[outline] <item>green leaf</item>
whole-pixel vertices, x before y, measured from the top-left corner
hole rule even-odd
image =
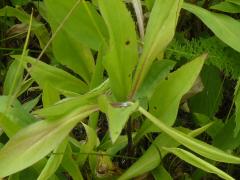
[[[60,95],[58,91],[52,86],[47,82],[43,84],[42,89],[42,101],[43,107],[47,107],[52,105],[59,101],[60,99]]]
[[[22,105],[23,108],[28,112],[29,112],[36,106],[39,101],[41,96],[40,95],[38,96],[37,97],[33,99],[28,101]]]
[[[199,17],[213,32],[216,36],[228,45],[237,51],[240,52],[239,36],[240,26],[240,22],[227,15],[210,12],[209,11],[195,5],[194,5],[187,3],[183,3],[183,8],[189,11]]]
[[[201,70],[207,55],[205,54],[188,63],[183,66],[176,71],[170,74],[168,78],[160,83],[156,89],[149,103],[150,112],[161,119],[164,123],[170,126],[172,126],[174,123],[177,115],[178,109],[182,96],[188,92],[191,88],[196,80]]]
[[[79,154],[77,160],[78,165],[82,168],[87,159],[89,155],[89,153],[91,153],[97,145],[98,143],[98,138],[95,130],[86,125],[87,124],[82,123],[85,129],[87,136],[86,142],[85,144],[81,146]]]
[[[73,160],[72,154],[72,150],[70,145],[68,143],[68,145],[65,152],[62,162],[62,165],[64,169],[68,172],[73,179],[74,180],[83,180],[83,178],[78,166],[76,162],[76,161]]]
[[[122,101],[126,100],[130,90],[131,90],[132,80],[132,73],[137,62],[138,55],[137,48],[137,41],[135,28],[134,23],[131,16],[122,0],[110,0],[106,1],[98,1],[101,13],[107,25],[110,36],[110,40],[108,49],[104,58],[103,63],[108,73],[112,90],[117,100]],[[122,28],[126,26],[128,28]]]
[[[12,104],[11,103],[9,108],[9,102],[11,98],[12,97],[4,96],[0,96],[0,126],[8,136],[9,137],[13,136],[15,134],[21,129],[34,122],[36,120],[23,108],[18,100],[14,100]]]
[[[96,100],[99,95],[103,94],[108,90],[109,86],[108,80],[105,81],[94,89],[83,95],[79,95],[75,97],[67,98],[63,99],[55,104],[51,106],[40,109],[33,112],[33,114],[38,115],[38,116],[50,119],[61,117],[68,114],[69,113],[74,109],[78,107],[82,106],[86,104],[93,104],[97,103],[97,100]]]
[[[181,0],[159,0],[155,2],[147,25],[146,34],[144,40],[144,45],[142,54],[138,65],[136,71],[134,78],[134,83],[132,92],[131,96],[135,96],[134,95],[142,83],[154,60],[161,52],[162,54],[164,50],[173,38],[178,19],[179,14],[183,1]]]
[[[237,5],[240,5],[240,0],[225,0],[227,1]]]
[[[11,0],[11,1],[14,6],[18,5],[21,6],[26,4],[30,2],[30,0]]]
[[[71,113],[64,117],[58,120],[53,121],[43,120],[45,121],[40,121],[20,130],[14,137],[10,139],[6,145],[0,150],[0,177],[5,177],[28,167],[35,163],[41,159],[48,154],[59,145],[68,134],[72,128],[76,125],[76,123],[82,120],[88,116],[92,113],[97,110],[96,106],[84,106],[75,110]],[[11,154],[11,156],[8,155]]]
[[[205,65],[202,70],[201,74],[201,79],[204,87],[203,91],[197,94],[191,98],[188,102],[191,112],[204,114],[210,117],[214,117],[215,113],[217,113],[218,110],[222,100],[223,94],[223,88],[222,79],[221,79],[219,70],[215,67],[213,66],[209,66]]]
[[[103,96],[99,98],[99,105],[101,109],[107,116],[108,123],[109,125],[110,136],[113,143],[115,143],[115,142],[121,133],[127,121],[132,113],[135,112],[139,105],[137,101],[136,103],[126,106],[121,106],[121,104],[118,106],[117,104],[115,107],[109,102],[105,96]]]
[[[210,7],[210,9],[212,9],[224,12],[231,13],[240,13],[240,6],[230,3],[226,1],[222,2],[221,2]]]
[[[43,23],[42,23],[38,21],[34,18],[33,17],[32,24],[32,29],[31,29],[38,39],[40,44],[41,48],[44,48],[47,43],[48,42],[50,37],[48,31]],[[21,22],[29,25],[30,17],[30,15],[23,11],[23,10],[7,6],[1,9],[0,10],[0,16],[15,17]]]
[[[150,69],[136,95],[136,97],[146,97],[149,99],[150,99],[155,90],[161,81],[169,74],[170,70],[174,67],[175,63],[174,61],[169,60],[165,60],[161,61],[154,61]]]
[[[221,119],[216,119],[218,118],[213,117],[213,119],[209,119],[211,118],[203,114],[196,113],[192,114],[194,115],[194,120],[198,122],[196,123],[201,126],[203,126],[207,124],[207,123],[214,122],[213,126],[212,126],[205,132],[209,135],[214,139],[217,134],[221,131],[224,126],[225,125]]]
[[[60,90],[64,90],[77,93],[84,93],[86,92],[88,88],[86,84],[84,82],[70,74],[61,69],[55,67],[47,64],[31,57],[27,56],[26,56],[22,59],[24,60],[26,64],[26,68],[29,72],[34,80],[36,80],[39,85],[43,86],[47,83],[55,88],[60,91]],[[17,59],[21,57],[17,55],[12,56]],[[28,67],[27,64],[31,64],[31,67]]]
[[[235,127],[235,125],[234,116],[228,120],[222,129],[221,128],[215,136],[212,143],[215,146],[225,151],[230,152],[239,147],[240,143],[240,133],[236,134],[238,135],[236,136],[233,130]]]
[[[88,2],[83,1],[79,0],[69,0],[65,1],[53,0],[44,0],[47,9],[48,15],[48,22],[50,22],[52,29],[56,30],[59,25],[63,24],[62,30],[66,32],[69,36],[90,48],[97,50],[102,44],[106,44],[105,39],[107,35],[106,27],[103,20],[99,14],[98,14],[96,9]],[[64,18],[67,18],[66,22],[64,23]]]
[[[50,178],[55,172],[58,168],[61,163],[61,162],[63,158],[64,153],[66,149],[68,141],[68,139],[65,139],[62,143],[58,145],[58,146],[53,152],[47,162],[47,163],[42,171],[39,176],[37,180],[45,180]]]
[[[235,137],[239,134],[240,128],[240,90],[239,92],[240,88],[239,90],[240,84],[240,79],[239,79],[235,88],[234,97],[234,101],[236,109],[235,112],[235,120],[236,126],[234,130],[234,133]]]
[[[162,148],[165,150],[174,154],[183,160],[194,166],[203,170],[210,173],[213,173],[224,179],[229,180],[234,180],[234,178],[233,178],[224,172],[206,161],[185,150],[178,148]]]
[[[161,150],[161,147],[176,147],[180,145],[180,143],[179,143],[166,134],[162,133],[153,141],[151,145],[137,161],[130,167],[127,170],[120,178],[121,179],[129,179],[140,175],[152,170],[158,166],[161,162],[162,159],[167,155],[166,151]],[[192,131],[190,131],[187,129],[183,129],[185,133],[186,130],[187,135],[194,137],[202,133],[208,129],[212,124],[213,123],[210,123],[205,126]]]
[[[22,66],[20,61],[14,60],[11,64],[7,72],[4,83],[3,88],[3,94],[6,95],[13,95],[13,93],[19,91],[19,87],[21,86],[24,70],[24,67]],[[12,82],[16,81],[15,82],[15,83]]]
[[[199,140],[191,137],[173,128],[166,125],[161,121],[145,110],[143,108],[139,107],[139,111],[145,116],[153,123],[160,128],[163,132],[167,134],[175,140],[193,151],[209,159],[216,161],[222,162],[235,164],[239,164],[240,162],[240,158],[227,153],[217,148]]]
[[[152,171],[152,173],[154,177],[155,180],[163,180],[161,179],[168,180],[172,180],[173,178],[171,176],[164,167],[165,166],[161,165],[159,166]]]
[[[89,84],[93,74],[95,67],[94,63],[94,59],[90,50],[82,45],[78,40],[71,37],[65,32],[63,31],[59,31],[53,41],[53,52],[58,62],[59,62],[72,70],[83,78],[85,82]]]

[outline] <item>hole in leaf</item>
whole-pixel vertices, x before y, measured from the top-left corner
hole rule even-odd
[[[130,41],[128,39],[125,43],[125,45],[129,45],[130,43]]]

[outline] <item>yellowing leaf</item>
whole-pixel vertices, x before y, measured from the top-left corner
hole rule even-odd
[[[12,138],[9,141],[0,151],[0,177],[2,178],[17,172],[26,168],[32,165],[41,159],[48,154],[59,145],[68,134],[72,128],[76,125],[76,123],[82,120],[88,116],[92,113],[97,110],[96,106],[83,106],[59,120],[51,121],[46,120],[38,122],[26,127],[21,130]]]

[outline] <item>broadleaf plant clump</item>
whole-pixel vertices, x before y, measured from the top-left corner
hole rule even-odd
[[[1,4],[0,15],[1,35],[0,60],[0,90],[1,94],[0,99],[0,178],[15,179],[36,179],[40,180],[53,179],[118,179],[123,180],[136,178],[145,179],[177,179],[181,178],[204,179],[220,178],[225,179],[240,179],[236,174],[240,160],[239,149],[240,145],[239,100],[239,65],[240,0],[213,1],[203,0],[198,1],[170,0],[94,0],[90,1],[80,0],[45,0],[41,1],[25,0],[6,0]]]

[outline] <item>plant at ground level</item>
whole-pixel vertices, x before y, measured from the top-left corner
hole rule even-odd
[[[181,59],[171,54],[171,48],[176,51],[186,51],[185,46],[180,46],[176,43],[168,46],[174,36],[181,9],[184,8],[199,17],[213,32],[219,39],[236,51],[240,51],[238,43],[238,33],[240,29],[240,23],[229,16],[218,13],[213,13],[198,6],[186,3],[181,0],[168,0],[144,1],[150,10],[150,14],[145,31],[143,9],[140,0],[132,0],[133,7],[131,12],[123,0],[101,0],[97,1],[71,0],[65,1],[46,0],[38,2],[39,12],[51,29],[51,37],[43,23],[21,9],[6,7],[0,10],[0,16],[14,16],[22,22],[28,24],[28,31],[22,55],[10,55],[13,60],[6,75],[3,91],[4,95],[0,97],[0,127],[9,139],[0,150],[0,177],[19,178],[30,172],[33,179],[60,179],[70,175],[75,180],[87,178],[114,177],[121,179],[129,179],[150,171],[156,179],[170,176],[161,163],[163,157],[171,153],[197,168],[225,179],[234,179],[218,167],[216,163],[240,164],[240,158],[227,152],[239,146],[237,140],[239,135],[238,110],[238,85],[235,92],[236,114],[236,125],[234,133],[226,134],[236,140],[229,143],[225,148],[219,147],[217,143],[222,132],[230,126],[228,118],[226,124],[214,117],[221,101],[218,95],[211,99],[211,111],[201,109],[196,105],[197,97],[189,99],[189,107],[195,114],[195,119],[200,127],[193,130],[177,126],[179,105],[186,105],[189,98],[202,90],[200,75],[205,88],[200,96],[208,99],[206,95],[211,86],[206,79],[206,71],[214,72],[214,77],[218,78],[219,71],[204,63],[208,55],[197,50],[188,54],[182,54],[184,58],[193,60],[177,68],[174,61]],[[127,155],[131,155],[134,148],[143,138],[153,132],[159,132],[157,137],[139,159],[135,162],[124,172],[113,160],[119,156],[118,153],[127,149]],[[40,96],[22,104],[18,101],[26,91],[34,87],[41,90],[41,103],[43,107],[37,106]],[[37,58],[31,56],[27,49],[31,32],[36,36],[42,50]],[[209,53],[212,64],[234,76],[238,76],[237,72],[229,70],[227,65],[220,66],[220,58]],[[194,137],[206,133],[213,139],[213,146]],[[99,123],[104,123],[105,115],[109,127],[105,133],[99,134]],[[77,141],[74,137],[74,128],[83,131],[82,141]],[[135,12],[140,34],[136,32],[135,22],[132,17]],[[51,61],[50,65],[40,60],[45,58]],[[226,64],[233,61],[224,56]],[[195,52],[199,57],[190,55]],[[216,85],[220,87],[220,79]],[[140,126],[132,126],[138,122]],[[166,57],[174,59],[168,61]]]

